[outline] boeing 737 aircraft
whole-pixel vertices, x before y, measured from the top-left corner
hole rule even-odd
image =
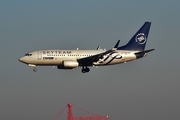
[[[151,24],[151,22],[145,22],[144,24],[138,31],[130,40],[126,45],[119,47],[119,44],[120,40],[118,40],[118,41],[112,49],[108,50],[103,50],[98,47],[96,50],[45,50],[41,50],[30,52],[26,54],[23,57],[19,58],[19,61],[24,63],[28,65],[29,66],[34,68],[33,71],[35,72],[37,71],[36,66],[57,66],[58,69],[71,69],[76,68],[81,66],[82,68],[82,73],[85,73],[90,71],[89,66],[103,66],[124,63],[141,58],[146,56],[148,52],[155,50],[155,49],[144,50],[146,45],[150,28]]]

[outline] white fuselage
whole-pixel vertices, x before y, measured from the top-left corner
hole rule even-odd
[[[70,60],[77,61],[77,59],[83,58],[95,55],[107,51],[105,50],[41,50],[37,51],[31,52],[20,58],[21,61],[29,65],[41,65],[46,66],[53,65],[51,66],[58,65],[62,65],[63,61],[66,60]],[[121,50],[117,50],[112,53],[107,54],[103,56],[103,58],[98,60],[98,61],[93,63],[94,66],[97,66],[110,65],[122,63],[134,60],[136,59],[135,53],[139,51],[131,51]],[[81,66],[80,64],[79,66]]]

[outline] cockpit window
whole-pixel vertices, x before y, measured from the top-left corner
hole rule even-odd
[[[31,56],[33,55],[28,53],[26,54],[24,55],[26,56]]]

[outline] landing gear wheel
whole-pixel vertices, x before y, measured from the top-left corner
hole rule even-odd
[[[83,72],[81,73],[85,73],[90,71],[90,69],[86,67],[85,68],[83,67],[81,71]]]
[[[86,68],[85,71],[88,72],[91,70],[88,68]]]
[[[83,72],[81,73],[86,73],[85,69],[80,70]]]
[[[35,68],[32,70],[35,72],[38,70]]]

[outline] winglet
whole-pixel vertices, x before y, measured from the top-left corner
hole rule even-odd
[[[100,50],[100,46],[99,45],[96,49],[96,50]]]
[[[118,40],[114,47],[115,48],[117,49],[119,45],[120,41],[121,40]]]

